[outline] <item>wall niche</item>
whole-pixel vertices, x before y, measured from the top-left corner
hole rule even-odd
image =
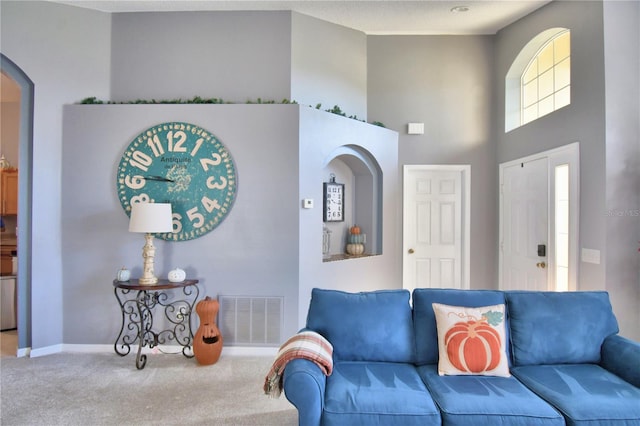
[[[360,146],[352,145],[345,145],[337,148],[326,158],[323,167],[323,182],[330,182],[331,177],[335,176],[335,182],[344,184],[344,222],[324,222],[325,238],[328,230],[330,243],[327,251],[323,246],[323,262],[335,261],[382,254],[382,204],[383,196],[382,192],[383,182],[382,170],[378,162],[370,152]],[[347,254],[347,247],[350,227],[357,225],[364,236],[360,237],[364,245],[364,252],[360,254]]]

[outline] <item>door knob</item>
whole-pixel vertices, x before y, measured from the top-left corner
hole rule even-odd
[[[540,262],[535,265],[539,268],[543,268],[543,270],[546,266],[546,263],[544,262]]]
[[[414,249],[410,248],[408,251],[409,254],[413,254],[414,253]]]

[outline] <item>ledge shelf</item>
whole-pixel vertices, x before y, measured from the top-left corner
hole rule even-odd
[[[323,259],[323,262],[330,262],[346,260],[353,259],[377,256],[377,254],[363,254],[359,255],[341,254],[334,254],[329,257]]]

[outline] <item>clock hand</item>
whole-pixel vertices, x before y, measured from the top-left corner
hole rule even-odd
[[[146,175],[145,180],[155,181],[170,182],[174,182],[174,180],[170,179],[160,176],[147,176]]]

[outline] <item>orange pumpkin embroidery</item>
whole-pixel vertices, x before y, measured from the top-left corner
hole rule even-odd
[[[452,365],[459,370],[471,373],[479,373],[492,370],[496,368],[500,362],[501,344],[501,338],[499,333],[487,323],[486,319],[484,316],[480,321],[472,320],[465,322],[459,322],[453,325],[447,332],[444,339],[448,357]]]

